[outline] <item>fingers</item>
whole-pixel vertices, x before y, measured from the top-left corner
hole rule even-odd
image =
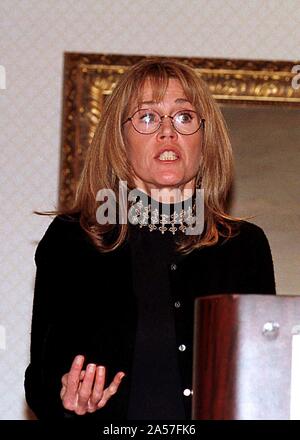
[[[67,383],[68,390],[70,393],[75,395],[80,381],[80,378],[84,361],[84,357],[80,355],[75,357],[70,370],[68,374]]]
[[[61,383],[62,381],[62,387],[60,393],[61,400],[62,398],[63,400],[67,387],[68,373],[66,373],[62,378]]]
[[[103,395],[101,399],[97,405],[98,409],[104,407],[108,400],[116,393],[121,382],[126,373],[122,372],[118,372],[109,386],[104,390]]]
[[[82,411],[86,412],[88,404],[88,402],[92,393],[95,376],[96,370],[96,365],[94,364],[88,364],[85,374],[84,378],[79,389],[78,394],[77,408],[80,412]]]
[[[62,382],[62,385],[65,389],[67,386],[68,378],[68,374],[70,373],[65,373],[67,374],[63,375],[61,382]],[[85,373],[85,372],[83,369],[80,374],[80,381],[82,381],[84,377]]]
[[[101,399],[103,395],[103,391],[105,382],[105,367],[101,366],[98,366],[96,370],[96,375],[93,390],[90,399],[89,403],[91,408],[95,409],[98,403]]]
[[[73,410],[77,407],[78,391],[82,369],[84,361],[84,357],[80,355],[75,357],[70,369],[69,373],[65,374],[62,378],[62,384],[61,397],[63,401],[63,404],[66,409]]]
[[[86,370],[82,370],[84,361],[84,357],[80,355],[75,357],[70,370],[68,373],[62,376],[62,387],[60,392],[60,396],[64,407],[69,410],[74,412],[79,415],[83,415],[87,412],[94,412],[98,409],[103,407],[112,396],[116,393],[121,382],[126,373],[122,372],[118,372],[109,386],[104,390],[105,380],[105,375],[106,371],[104,366],[97,366],[94,364],[88,364]]]

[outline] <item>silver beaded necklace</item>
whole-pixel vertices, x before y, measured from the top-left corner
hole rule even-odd
[[[145,206],[141,199],[129,209],[128,216],[132,224],[137,225],[141,228],[146,227],[151,231],[158,230],[163,234],[168,231],[175,235],[176,231],[180,231],[184,233],[188,227],[194,224],[196,219],[194,215],[195,206],[190,206],[186,209],[180,209],[178,212],[175,208],[173,213],[160,213],[158,208],[153,208],[151,203]],[[192,201],[190,201],[189,205],[191,205]]]

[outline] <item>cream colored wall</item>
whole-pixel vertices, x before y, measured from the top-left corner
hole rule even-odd
[[[31,215],[34,209],[52,209],[57,199],[60,137],[63,52],[68,51],[131,54],[149,54],[208,57],[280,59],[299,59],[300,23],[299,0],[286,0],[283,5],[281,0],[170,0],[93,0],[78,1],[41,0],[1,0],[0,7],[0,73],[2,73],[0,94],[1,196],[1,276],[0,348],[0,419],[23,419],[27,417],[23,396],[23,378],[25,366],[28,362],[30,319],[35,268],[33,258],[36,245],[48,224],[50,219]],[[6,89],[3,89],[3,71],[6,75]]]

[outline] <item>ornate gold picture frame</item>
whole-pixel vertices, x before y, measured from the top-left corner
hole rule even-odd
[[[145,57],[139,56],[70,53],[65,53],[64,66],[62,139],[59,196],[59,207],[63,208],[72,206],[77,184],[83,165],[87,149],[95,132],[95,128],[99,119],[103,105],[106,96],[110,94],[119,78],[125,70]],[[300,90],[292,88],[292,78],[296,75],[292,71],[293,66],[300,63],[296,62],[219,59],[171,57],[186,63],[196,69],[197,73],[206,81],[213,95],[217,101],[224,103],[267,104],[284,104],[300,107]]]

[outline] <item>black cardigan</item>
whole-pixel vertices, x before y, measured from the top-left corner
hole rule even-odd
[[[38,246],[35,257],[37,267],[33,309],[31,340],[31,360],[25,375],[26,400],[38,418],[88,417],[102,420],[126,420],[127,415],[132,363],[137,321],[137,304],[133,289],[130,240],[115,251],[101,254],[90,241],[76,220],[71,221],[61,217],[55,217]],[[181,303],[175,314],[175,325],[177,345],[185,344],[185,356],[179,356],[179,365],[182,390],[192,388],[193,309],[195,298],[203,295],[235,293],[275,294],[275,285],[272,258],[268,242],[261,228],[247,222],[241,222],[239,233],[231,239],[213,246],[194,251],[185,256],[179,255],[169,267],[170,288],[174,303]],[[86,361],[107,366],[107,384],[111,381],[116,372],[121,370],[126,372],[118,391],[108,402],[105,407],[92,414],[77,416],[63,409],[59,395],[62,375],[69,371],[73,358],[78,354],[85,355]],[[187,418],[191,418],[191,396],[185,396],[185,407]]]

